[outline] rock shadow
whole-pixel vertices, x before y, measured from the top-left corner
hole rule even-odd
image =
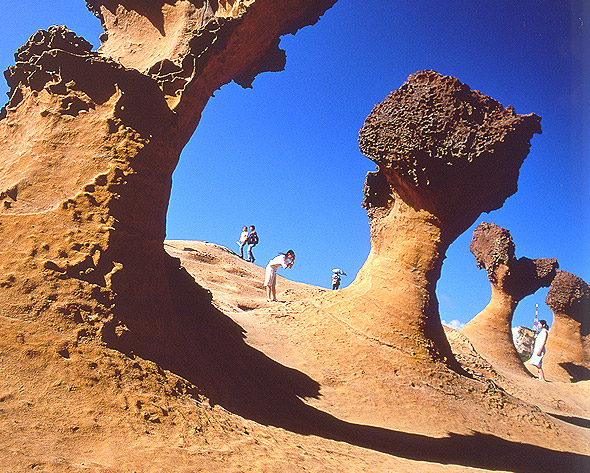
[[[558,419],[573,425],[587,429],[590,429],[590,419],[574,416],[567,416],[559,414],[554,413],[550,413],[551,416]]]
[[[565,370],[570,377],[572,383],[576,382],[590,380],[590,370],[584,366],[571,362],[562,362],[557,364]]]
[[[197,284],[186,270],[180,267],[179,259],[168,257],[168,282],[173,308],[168,321],[155,321],[134,316],[121,317],[132,335],[110,340],[110,345],[132,356],[137,355],[156,362],[159,366],[183,377],[198,387],[213,404],[219,405],[230,412],[261,424],[277,427],[302,435],[313,435],[412,460],[461,465],[477,468],[505,470],[516,472],[563,471],[581,471],[582,465],[590,465],[590,457],[505,440],[495,436],[476,432],[472,435],[451,434],[447,437],[437,438],[347,422],[306,404],[304,398],[319,398],[320,384],[301,372],[278,363],[246,343],[243,328],[212,305],[210,293]]]
[[[559,473],[588,471],[590,464],[590,456],[554,450],[542,447],[506,440],[490,434],[475,432],[471,435],[464,435],[452,433],[445,437],[437,438],[376,427],[343,422],[325,413],[316,411],[316,424],[324,429],[322,436],[395,456],[413,460],[455,465],[489,470],[510,471],[516,473],[535,473],[546,472]]]
[[[106,341],[110,346],[131,356],[137,355],[155,362],[160,366],[190,381],[214,404],[220,405],[232,413],[270,425],[280,425],[284,422],[278,419],[292,415],[295,420],[304,403],[299,398],[319,397],[320,384],[304,374],[277,362],[245,343],[245,330],[213,305],[210,292],[198,285],[189,273],[180,266],[180,261],[165,254],[171,309],[169,313],[161,317],[143,317],[139,314],[115,314],[128,330],[121,336],[106,337]]]

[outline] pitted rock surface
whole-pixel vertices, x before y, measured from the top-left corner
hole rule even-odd
[[[478,269],[486,269],[489,281],[499,289],[503,291],[516,302],[535,292],[541,287],[549,287],[559,266],[555,258],[551,259],[542,258],[536,259],[531,259],[524,257],[517,259],[515,255],[515,247],[510,231],[492,223],[482,222],[474,231],[470,247],[471,251],[475,256]],[[507,271],[496,271],[502,266],[508,267]]]
[[[575,275],[565,271],[559,271],[556,278],[553,281],[546,297],[546,304],[555,312],[566,313],[580,322],[588,322],[588,317],[590,317],[590,286],[581,278]]]
[[[511,235],[509,231],[492,223],[481,222],[474,231],[472,239],[469,248],[475,257],[478,269],[485,269],[491,281],[495,281],[494,273],[498,267],[502,264],[506,265],[515,259],[515,246]]]
[[[400,197],[416,208],[424,208],[437,216],[444,225],[464,227],[466,221],[473,221],[481,212],[488,212],[502,206],[506,198],[516,192],[519,167],[529,152],[530,140],[534,133],[541,133],[540,117],[534,114],[518,115],[512,107],[505,108],[497,101],[467,86],[455,78],[441,75],[433,71],[422,71],[411,75],[404,84],[373,109],[360,132],[359,142],[361,151],[378,165],[378,173],[382,174]],[[383,207],[390,197],[377,189],[371,189],[365,201],[366,208]],[[377,201],[372,198],[373,194],[382,195]]]
[[[10,71],[11,99],[0,122],[0,243],[0,451],[0,470],[49,469],[111,471],[242,471],[245,464],[253,471],[417,471],[422,467],[437,472],[479,469],[536,471],[538,461],[553,471],[586,458],[587,442],[537,408],[538,398],[525,390],[520,400],[481,374],[463,377],[439,323],[435,289],[446,247],[472,215],[439,225],[441,216],[427,210],[446,206],[442,198],[435,204],[421,167],[408,173],[417,176],[417,189],[389,187],[399,181],[382,172],[369,193],[385,195],[379,223],[373,219],[372,253],[353,287],[335,293],[290,282],[281,305],[268,305],[259,280],[264,269],[245,262],[228,250],[190,241],[164,245],[166,217],[172,174],[182,149],[199,123],[201,112],[215,90],[232,80],[249,87],[257,72],[282,69],[286,55],[279,48],[279,37],[314,22],[335,0],[87,0],[105,29],[98,52],[91,52],[84,41],[60,26],[33,35]],[[499,158],[509,182],[498,193],[512,189],[530,139],[525,120],[507,112],[504,121],[515,128],[496,135],[505,142],[485,159]],[[445,90],[444,80],[430,72],[416,77],[432,77],[432,97]],[[566,401],[567,412],[580,416],[575,396]],[[487,365],[468,347],[474,370]],[[425,117],[435,103],[417,103]],[[490,450],[508,452],[503,458],[486,455]],[[469,171],[460,185],[471,186]],[[416,200],[428,203],[424,209],[414,206]]]
[[[544,364],[549,379],[553,378],[562,381],[577,381],[590,380],[590,286],[581,278],[566,271],[558,271],[546,296],[546,303],[553,312],[553,322],[547,343]]]

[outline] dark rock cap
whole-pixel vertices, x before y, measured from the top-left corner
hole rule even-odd
[[[504,108],[500,103],[476,90],[472,90],[457,79],[431,71],[421,71],[411,75],[399,89],[389,94],[384,101],[376,105],[366,120],[359,134],[359,146],[362,153],[375,162],[382,177],[377,179],[367,179],[367,187],[374,183],[383,184],[386,180],[392,190],[410,205],[428,210],[446,223],[461,225],[463,231],[483,212],[488,212],[502,206],[506,198],[516,192],[519,168],[528,154],[533,133],[541,133],[540,117],[534,114],[518,115],[511,106]],[[364,206],[369,209],[390,204],[392,198],[382,186],[378,189],[366,188]]]
[[[588,323],[590,318],[590,287],[584,280],[577,276],[566,271],[558,271],[553,281],[546,297],[546,303],[554,312],[567,314],[571,317],[582,323]]]

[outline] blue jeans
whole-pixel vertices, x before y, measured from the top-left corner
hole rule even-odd
[[[247,257],[248,261],[253,263],[255,260],[254,256],[253,255],[252,250],[255,245],[251,244],[249,244],[247,250]]]
[[[239,244],[240,256],[240,258],[244,259],[243,258],[243,251],[245,244],[244,242],[243,244]]]

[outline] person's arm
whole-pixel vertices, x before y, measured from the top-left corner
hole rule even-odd
[[[287,269],[292,267],[294,262],[294,258],[287,257],[286,255],[283,255],[282,263],[281,263],[283,268]]]

